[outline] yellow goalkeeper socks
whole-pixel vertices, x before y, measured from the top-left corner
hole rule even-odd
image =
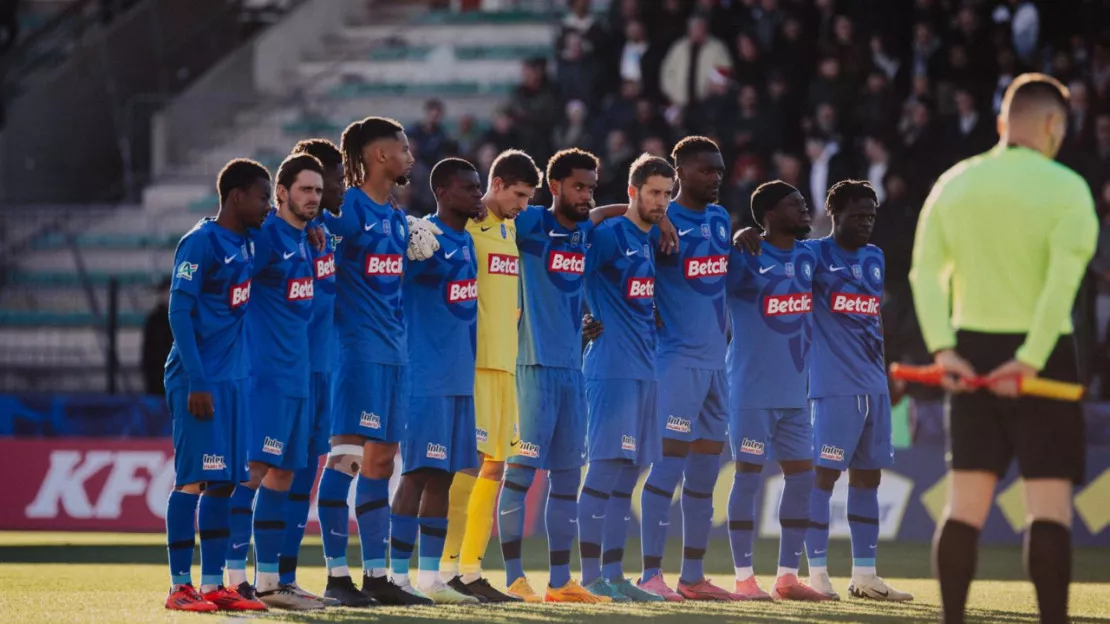
[[[467,510],[472,491],[475,487],[476,477],[461,473],[456,473],[453,480],[449,495],[448,524],[443,553],[441,559],[440,572],[442,577],[449,579],[457,575],[459,568],[459,559],[468,517]]]
[[[485,553],[490,539],[497,499],[501,482],[483,478],[478,478],[471,494],[467,514],[467,520],[462,545],[459,570],[463,577],[464,582],[471,582],[481,577],[481,560]]]

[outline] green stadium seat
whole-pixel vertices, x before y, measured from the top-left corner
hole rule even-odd
[[[78,327],[101,326],[105,325],[106,321],[89,312],[30,311],[22,310],[10,310],[0,309],[0,325],[11,327]],[[145,314],[140,312],[120,312],[118,319],[120,326],[127,327],[142,327],[145,322]]]
[[[452,82],[450,83],[349,83],[338,85],[327,92],[327,97],[334,99],[346,99],[369,98],[386,96],[441,97],[482,95],[508,96],[515,87],[516,83],[491,83],[485,84],[474,82]]]
[[[369,60],[386,62],[391,61],[424,61],[434,48],[430,46],[385,46],[387,47],[376,48],[369,53]]]
[[[547,23],[553,18],[552,14],[544,12],[520,11],[487,12],[481,11],[463,12],[441,11],[428,11],[415,21],[416,24],[455,25],[494,24]]]
[[[9,283],[20,285],[41,287],[60,286],[77,286],[82,283],[80,275],[74,271],[20,271],[12,274],[9,278]],[[105,272],[96,271],[88,273],[88,279],[93,286],[106,286],[114,276],[121,285],[153,285],[167,275],[161,273],[141,271],[123,272]]]
[[[463,61],[486,60],[513,61],[522,61],[533,57],[551,58],[553,54],[553,47],[549,45],[468,45],[455,47],[454,51],[456,59]]]

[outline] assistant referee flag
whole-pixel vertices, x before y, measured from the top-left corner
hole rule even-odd
[[[940,176],[925,203],[918,224],[910,278],[922,333],[930,353],[956,347],[955,330],[1027,334],[1015,358],[1039,371],[1043,368],[1059,337],[1072,332],[1070,315],[1080,280],[1096,248],[1098,224],[1092,197],[1086,182],[1075,172],[1036,151],[1024,147],[1000,145],[989,151],[961,162]]]

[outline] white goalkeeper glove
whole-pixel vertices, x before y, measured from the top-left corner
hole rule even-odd
[[[407,250],[407,257],[413,261],[424,261],[431,257],[441,247],[436,235],[443,235],[442,230],[433,223],[425,219],[419,219],[407,214],[406,219],[410,232]]]

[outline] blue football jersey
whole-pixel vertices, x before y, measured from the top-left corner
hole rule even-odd
[[[813,252],[798,242],[792,251],[782,250],[764,243],[762,255],[756,256],[732,249],[728,277],[728,303],[732,333],[726,360],[732,406],[742,409],[771,408],[805,408],[807,403],[807,358],[810,348],[813,303],[812,284],[815,262]]]
[[[288,396],[307,396],[309,376],[309,325],[312,316],[315,287],[312,266],[308,253],[305,232],[290,225],[272,211],[266,218],[261,228],[250,235],[254,250],[252,289],[253,300],[248,312],[248,336],[251,354],[251,376],[279,380]]]
[[[406,326],[402,296],[403,275],[407,264],[406,252],[409,234],[404,214],[391,206],[374,203],[360,188],[350,188],[345,194],[340,216],[325,215],[324,220],[330,231],[338,237],[335,318],[338,360],[404,365],[408,356]]]
[[[853,253],[840,248],[830,237],[805,242],[814,253],[816,263],[813,282],[814,308],[814,331],[810,363],[810,398],[864,394],[883,394],[888,393],[880,312],[884,285],[885,263],[883,252],[875,245],[868,245]]]
[[[336,294],[336,237],[328,231],[321,218],[316,220],[311,227],[324,227],[325,248],[319,251],[310,245],[308,250],[312,261],[312,270],[315,282],[312,317],[309,332],[309,350],[311,371],[326,373],[331,371],[334,357],[334,314]]]
[[[586,298],[591,314],[603,324],[603,333],[587,346],[583,359],[583,372],[587,379],[620,378],[654,380],[656,338],[653,303],[655,290],[655,260],[651,237],[625,216],[603,222],[591,234],[591,242],[587,257]]]
[[[477,256],[469,232],[452,230],[435,216],[429,218],[445,233],[437,236],[441,248],[428,260],[409,263],[404,282],[404,305],[412,330],[409,340],[409,354],[412,396],[473,396],[477,343],[477,315],[478,311]]]
[[[657,254],[657,271],[659,287],[655,300],[663,325],[660,329],[657,350],[659,359],[684,367],[715,370],[724,369],[727,334],[727,315],[725,291],[730,244],[730,217],[722,206],[711,204],[702,212],[688,209],[672,201],[666,213],[677,230],[680,240],[677,254]]]
[[[249,356],[245,344],[245,318],[251,290],[252,257],[247,237],[233,232],[219,225],[211,218],[204,218],[182,238],[176,249],[170,297],[184,293],[197,301],[192,318],[196,333],[195,337],[206,381],[216,382],[247,378],[249,371]],[[165,383],[167,387],[190,384],[176,344],[171,349],[165,365]]]
[[[579,369],[581,365],[581,322],[583,311],[583,290],[586,261],[587,237],[594,226],[591,221],[580,222],[575,229],[568,229],[559,224],[552,211],[541,206],[529,206],[515,218],[522,270],[521,274],[518,364]]]

